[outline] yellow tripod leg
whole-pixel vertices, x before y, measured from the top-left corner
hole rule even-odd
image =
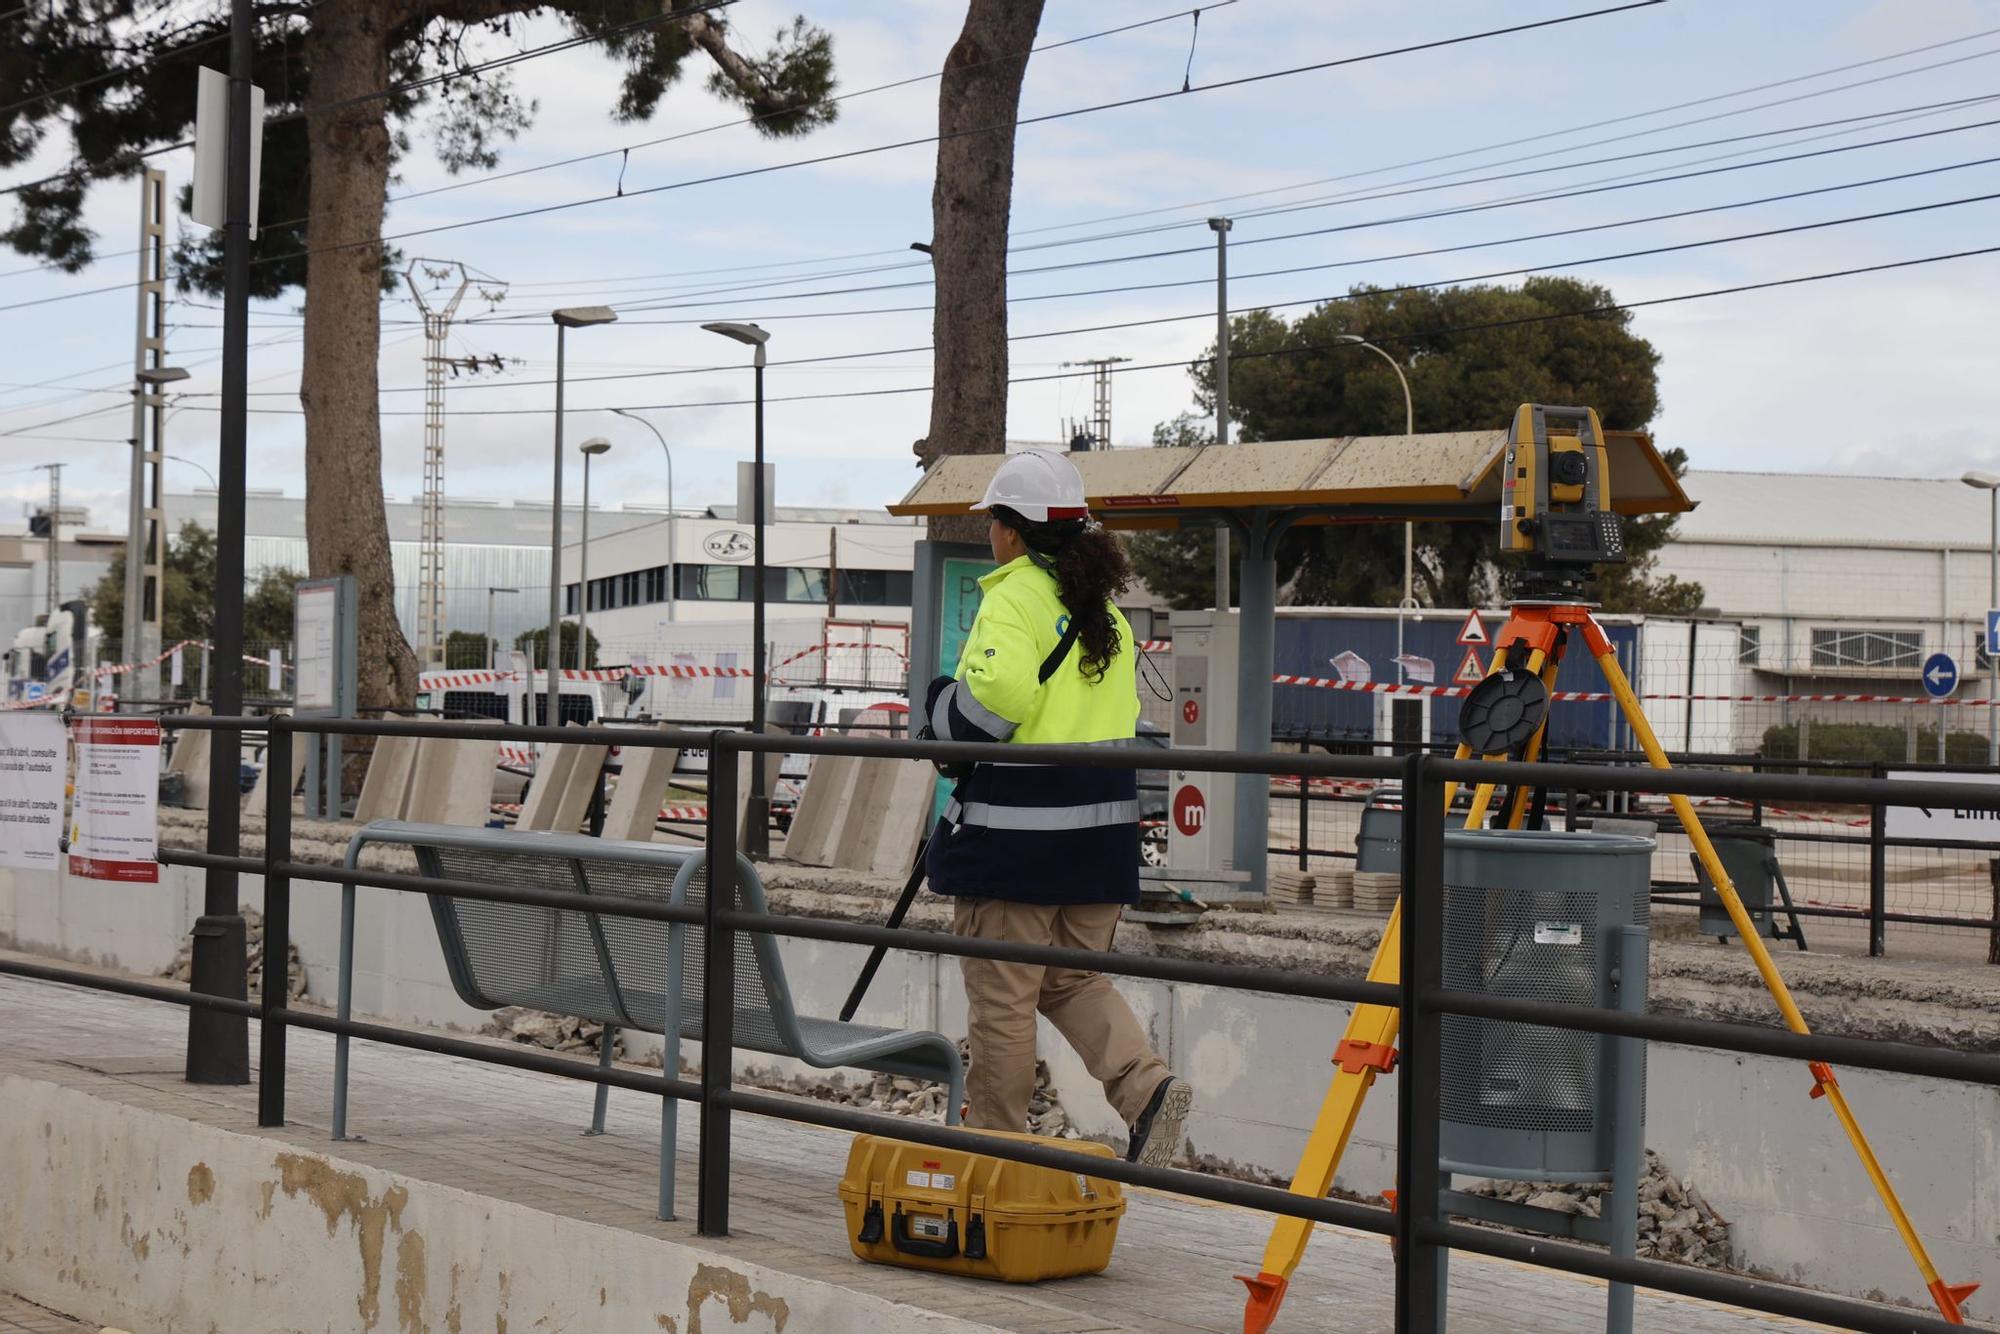
[[[1964,1324],[1961,1305],[1979,1285],[1949,1285],[1939,1274],[1827,1063],[1807,1062],[1815,1080],[1811,1097],[1824,1097],[1838,1119],[1943,1317],[1953,1323]],[[1724,868],[1693,807],[1685,795],[1671,793],[1670,800],[1701,863],[1790,1031],[1804,1034],[1810,1030]],[[1663,770],[1671,766],[1613,652],[1597,655],[1599,666],[1652,767]]]
[[[1392,1006],[1360,1004],[1354,1010],[1334,1057],[1338,1067],[1312,1130],[1290,1188],[1291,1192],[1319,1200],[1327,1195],[1365,1099],[1378,1073],[1393,1070],[1400,1012]],[[1262,1334],[1270,1328],[1293,1272],[1299,1265],[1313,1225],[1310,1220],[1288,1216],[1277,1218],[1258,1275],[1238,1277],[1249,1289],[1244,1318],[1244,1334]],[[1401,901],[1389,917],[1366,978],[1371,982],[1396,983],[1400,972]]]

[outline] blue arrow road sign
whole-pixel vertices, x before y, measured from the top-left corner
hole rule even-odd
[[[2000,609],[1989,609],[1986,614],[1986,651],[1989,657],[2000,657]]]
[[[1956,688],[1959,678],[1959,668],[1949,654],[1940,652],[1930,655],[1923,664],[1922,673],[1923,688],[1932,698],[1941,698],[1951,695]]]

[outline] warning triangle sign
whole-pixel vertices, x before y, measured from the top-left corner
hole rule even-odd
[[[1485,672],[1476,647],[1467,647],[1464,657],[1453,678],[1454,684],[1461,685],[1476,685],[1484,678]]]
[[[1457,643],[1467,645],[1474,644],[1483,645],[1489,643],[1489,638],[1478,610],[1470,611],[1457,636]]]

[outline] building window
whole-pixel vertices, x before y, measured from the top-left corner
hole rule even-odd
[[[564,614],[574,616],[577,612],[578,586],[574,584],[565,585],[564,598]]]
[[[666,566],[650,568],[643,572],[643,601],[649,604],[666,601]]]
[[[766,571],[767,599],[794,603],[826,603],[827,597],[828,571],[822,568],[793,567]]]
[[[642,571],[633,571],[619,577],[619,606],[634,606],[640,604],[641,596]]]
[[[907,606],[911,598],[912,575],[909,571],[856,569],[840,571],[838,602],[851,605],[888,606]]]
[[[1917,668],[1922,660],[1921,632],[1916,630],[1832,628],[1814,628],[1811,632],[1811,664],[1813,668],[1848,669],[1868,669]]]
[[[1761,627],[1754,625],[1739,626],[1739,646],[1738,659],[1740,664],[1756,667],[1759,659],[1761,644]]]
[[[697,600],[747,600],[747,579],[743,578],[744,567],[725,564],[687,565],[679,567],[681,587],[678,594],[682,599]]]

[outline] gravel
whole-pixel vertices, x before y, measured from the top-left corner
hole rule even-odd
[[[1674,1176],[1656,1152],[1647,1149],[1644,1174],[1638,1191],[1639,1217],[1638,1257],[1676,1262],[1714,1269],[1731,1269],[1730,1224],[1709,1205],[1689,1179]],[[1465,1193],[1595,1218],[1600,1217],[1611,1192],[1609,1182],[1571,1184],[1565,1183],[1486,1181],[1465,1186]]]

